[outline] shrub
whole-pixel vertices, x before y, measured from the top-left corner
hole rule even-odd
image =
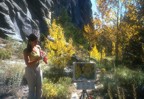
[[[0,59],[10,59],[12,54],[12,52],[11,51],[4,48],[1,48],[0,51]]]
[[[56,83],[55,83],[51,81],[46,78],[44,79],[43,88],[43,97],[45,97],[47,99],[68,99],[69,96],[71,96],[67,93],[69,92],[68,89],[69,84],[70,86],[71,79],[66,77],[65,79],[65,77],[63,78],[64,77],[60,78],[58,82]]]
[[[55,99],[57,95],[57,86],[50,81],[49,81],[45,79],[46,81],[45,80],[42,88],[43,88],[43,96],[48,99],[48,98],[53,99],[51,98]]]
[[[107,93],[107,97],[112,98],[116,98],[121,99],[123,96],[125,99],[129,98],[136,97],[134,98],[139,97],[136,95],[140,92],[137,91],[141,89],[137,89],[140,87],[138,86],[143,86],[144,80],[144,73],[140,70],[132,70],[123,66],[118,66],[120,67],[116,68],[114,72],[108,71],[104,74],[103,75],[101,79],[102,82],[104,86],[104,91],[106,95]]]
[[[25,45],[27,44],[16,41],[13,40],[8,38],[8,40],[4,40],[2,43],[2,44],[6,45],[1,48],[0,49],[0,59],[8,59],[12,58],[12,56],[18,57],[19,58],[23,58],[23,49],[27,46]]]
[[[0,88],[1,86],[0,90],[1,96],[2,94],[15,93],[16,89],[20,86],[21,82],[24,72],[23,70],[25,69],[20,65],[22,64],[14,63],[15,64],[7,63],[6,61],[4,62],[0,61],[1,66],[0,67],[0,84],[1,84]]]
[[[19,59],[23,59],[23,51],[25,47],[26,49],[26,44],[24,43],[21,43],[17,44],[17,47],[14,49],[14,53]]]
[[[55,19],[52,23],[50,28],[49,29],[50,36],[51,35],[55,40],[56,41],[52,42],[47,39],[45,39],[45,47],[48,51],[49,63],[53,64],[51,65],[58,68],[62,68],[66,67],[66,65],[71,58],[71,57],[75,52],[75,48],[73,47],[73,43],[72,39],[69,39],[68,43],[65,38],[63,29],[60,25],[56,23],[56,21]]]
[[[144,73],[142,71],[138,70],[132,70],[125,67],[121,68],[117,68],[115,74],[115,78],[119,79],[119,81],[120,81],[122,85],[126,85],[127,86],[133,84],[140,85],[144,83]]]

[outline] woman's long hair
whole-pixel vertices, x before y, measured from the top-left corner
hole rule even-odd
[[[32,35],[31,33],[28,37],[27,50],[28,53],[32,52],[32,47],[30,43],[32,41],[38,40],[37,36],[36,35],[32,33]]]

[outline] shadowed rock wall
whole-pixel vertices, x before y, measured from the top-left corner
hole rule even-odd
[[[90,0],[0,0],[0,37],[4,38],[7,37],[7,36],[20,41],[26,40],[26,36],[33,32],[36,32],[39,37],[40,35],[40,33],[46,34],[48,31],[48,27],[49,27],[46,23],[45,19],[47,18],[50,19],[50,20],[58,17],[63,9],[67,9],[66,10],[72,19],[72,22],[77,26],[81,28],[82,28],[84,24],[86,24],[91,21],[92,13],[91,8],[91,4]]]

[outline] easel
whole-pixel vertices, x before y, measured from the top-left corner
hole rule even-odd
[[[74,68],[73,71],[74,69],[73,74],[73,79],[75,83],[76,81],[77,85],[77,89],[81,89],[82,91],[80,98],[81,99],[91,99],[91,98],[88,93],[87,90],[90,89],[95,89],[95,80],[96,76],[95,67],[95,63],[89,62],[74,62],[73,65]],[[82,70],[82,77],[81,74],[78,78],[77,72],[83,68],[85,71],[87,69],[87,65],[90,69],[91,67],[91,72],[83,71]],[[83,75],[84,74],[87,73],[93,76],[91,77],[92,76],[87,77],[87,75]],[[81,67],[82,65],[83,67]],[[77,70],[78,68],[79,70]]]
[[[87,91],[88,90],[82,90],[82,95],[81,93],[80,99],[89,99],[89,95]]]

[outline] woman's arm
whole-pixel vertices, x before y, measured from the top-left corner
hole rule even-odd
[[[41,57],[38,57],[36,60],[30,61],[29,55],[25,50],[23,54],[24,54],[25,65],[26,64],[28,66],[30,66],[34,64],[40,60],[41,60]]]

